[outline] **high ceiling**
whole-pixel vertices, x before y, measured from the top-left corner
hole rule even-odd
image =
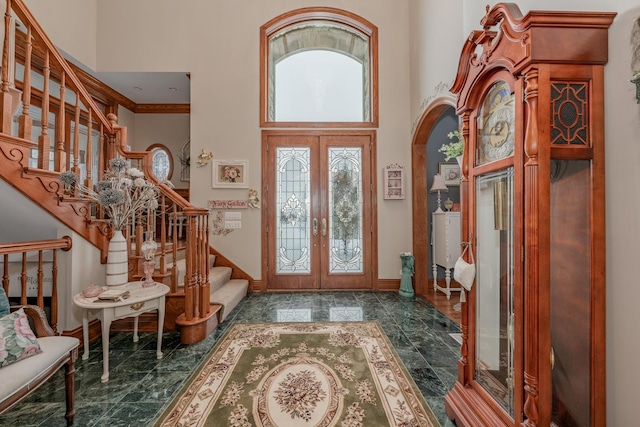
[[[95,72],[60,48],[59,50],[63,57],[81,69],[137,104],[190,104],[190,80],[187,72]]]
[[[90,73],[96,78],[118,92],[137,104],[190,104],[190,81],[186,72],[106,72],[104,73]]]

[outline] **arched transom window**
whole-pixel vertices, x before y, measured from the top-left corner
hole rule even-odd
[[[306,8],[290,12],[278,17],[261,27],[261,94],[261,125],[266,126],[298,126],[302,124],[324,126],[351,124],[356,127],[377,125],[377,28],[363,19],[347,12],[330,8]]]

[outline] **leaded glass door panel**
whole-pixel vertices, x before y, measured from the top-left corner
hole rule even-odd
[[[296,133],[265,131],[265,194],[266,248],[267,288],[273,289],[371,289],[371,251],[370,150],[374,135],[368,132],[344,133]]]

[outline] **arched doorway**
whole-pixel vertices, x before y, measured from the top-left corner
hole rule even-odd
[[[429,285],[429,268],[424,268],[430,265],[430,247],[428,227],[430,223],[428,219],[430,212],[427,205],[427,197],[429,190],[427,183],[430,171],[427,170],[427,151],[426,147],[429,142],[431,133],[438,122],[443,115],[455,108],[455,97],[440,97],[432,102],[420,118],[412,139],[412,215],[413,231],[413,252],[415,259],[415,272],[414,281],[416,294],[424,297]],[[436,141],[438,145],[447,141]]]

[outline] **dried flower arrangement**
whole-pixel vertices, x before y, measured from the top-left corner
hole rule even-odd
[[[122,230],[133,216],[137,213],[149,210],[154,212],[158,205],[158,189],[153,183],[145,179],[143,172],[135,168],[128,167],[126,160],[120,158],[110,160],[108,169],[104,174],[104,179],[96,183],[93,189],[80,183],[78,175],[70,170],[61,173],[59,179],[67,188],[75,188],[79,196],[88,198],[104,207],[106,212],[110,219],[113,230]]]

